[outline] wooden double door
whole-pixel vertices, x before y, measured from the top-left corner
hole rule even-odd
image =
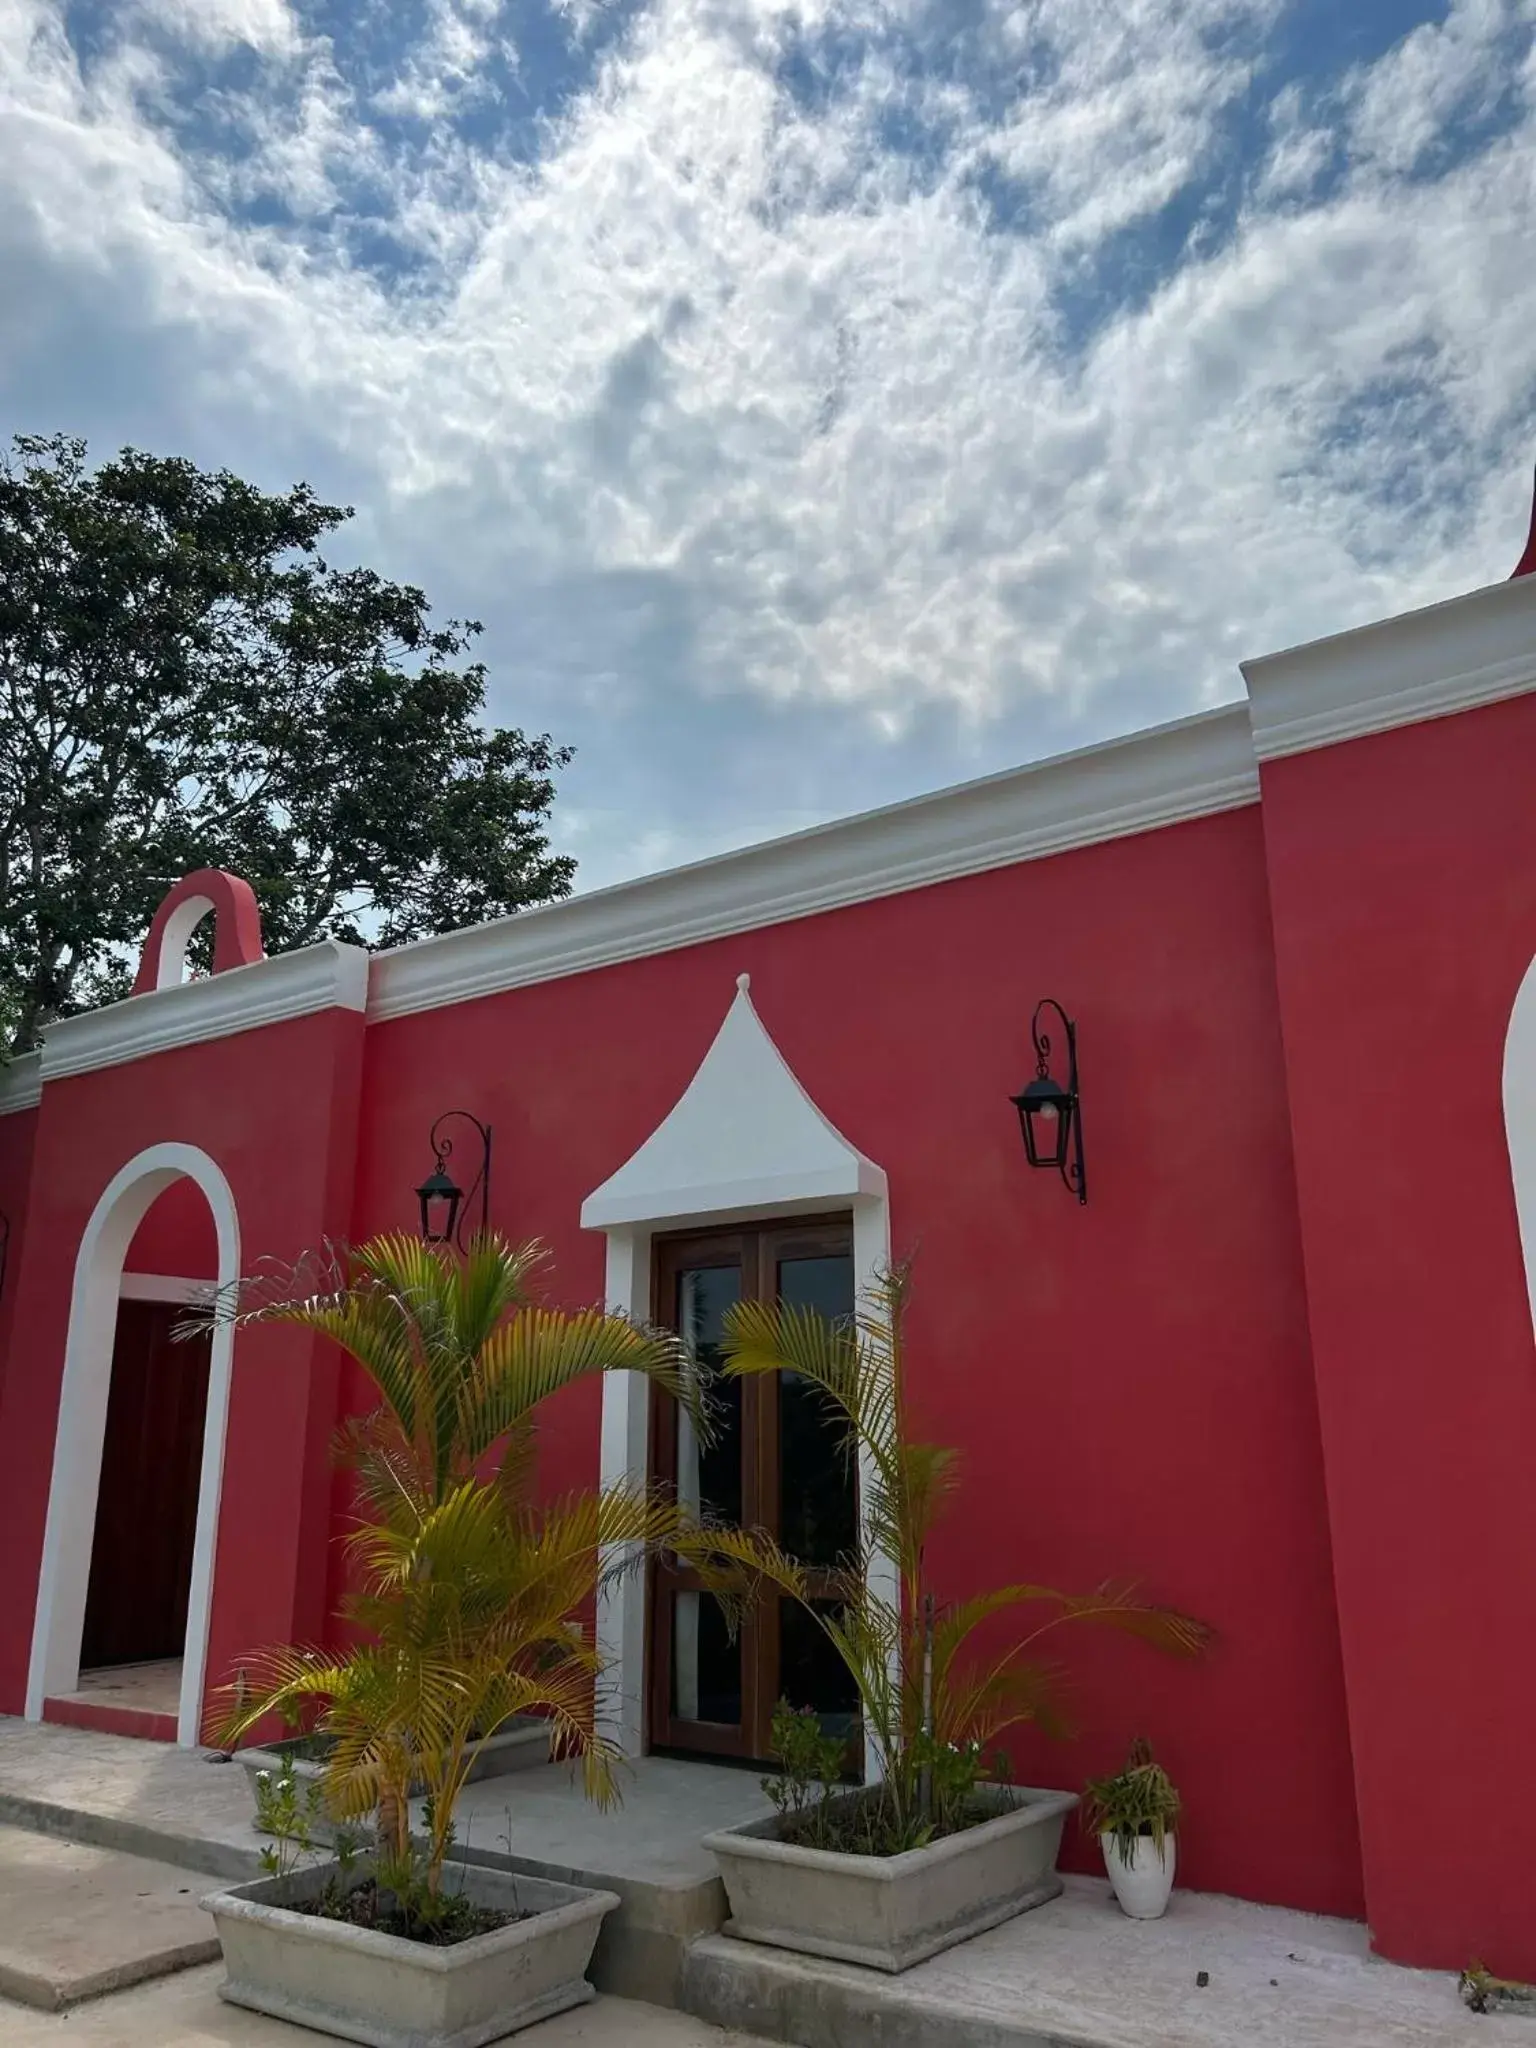
[[[857,1471],[820,1391],[793,1373],[737,1380],[720,1375],[720,1345],[726,1313],[740,1300],[776,1300],[839,1317],[853,1314],[854,1292],[851,1221],[835,1217],[657,1240],[654,1280],[656,1319],[682,1334],[712,1397],[717,1423],[706,1444],[670,1398],[657,1393],[652,1409],[652,1476],[703,1513],[766,1532],[814,1572],[827,1573],[854,1550],[857,1533]],[[754,1761],[769,1760],[771,1718],[778,1699],[816,1710],[828,1731],[852,1731],[858,1700],[846,1672],[812,1618],[794,1601],[766,1595],[732,1637],[718,1604],[685,1568],[658,1567],[652,1584],[649,1699],[652,1748]]]

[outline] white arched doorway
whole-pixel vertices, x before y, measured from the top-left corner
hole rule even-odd
[[[1503,1081],[1506,1130],[1534,1333],[1536,1333],[1536,958],[1532,959],[1517,995],[1506,1040]]]
[[[217,1285],[230,1288],[239,1275],[239,1222],[232,1193],[222,1171],[205,1151],[181,1143],[163,1143],[146,1149],[122,1167],[99,1198],[81,1240],[75,1270],[25,1708],[27,1719],[41,1720],[46,1699],[73,1692],[79,1681],[81,1650],[124,1259],[138,1226],[157,1197],[180,1176],[195,1182],[208,1203],[217,1232]],[[229,1397],[233,1330],[220,1322],[212,1337],[183,1665],[177,1716],[177,1741],[190,1747],[199,1741]]]

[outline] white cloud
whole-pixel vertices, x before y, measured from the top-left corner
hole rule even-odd
[[[486,114],[509,23],[491,0],[437,0],[388,81],[360,80],[302,10],[220,0],[219,13],[267,61],[219,106],[231,146],[170,111],[163,35],[150,56],[131,33],[82,77],[45,0],[0,21],[0,114],[12,139],[0,178],[16,245],[53,291],[97,290],[98,319],[162,337],[177,383],[144,399],[218,420],[218,460],[338,473],[367,514],[360,545],[486,620],[513,712],[581,743],[569,831],[593,879],[986,767],[1233,693],[1238,657],[1493,578],[1512,562],[1536,411],[1536,132],[1529,35],[1536,0],[1454,0],[1446,19],[1324,90],[1272,76],[1265,53],[1282,0],[1039,0],[982,7],[968,43],[923,2],[654,0],[549,120],[533,162],[500,148]],[[1214,212],[1245,104],[1269,105],[1230,232]],[[1183,243],[1125,252],[1175,195],[1200,229]],[[371,124],[379,111],[415,116],[412,142]],[[1456,145],[1471,109],[1488,125]]]
[[[485,97],[484,66],[496,43],[501,0],[430,0],[427,31],[398,76],[374,97],[374,105],[381,111],[406,115],[423,123],[439,119],[457,102]]]
[[[1444,140],[1447,126],[1458,117],[1475,118],[1490,111],[1510,82],[1504,58],[1529,54],[1529,32],[1536,23],[1536,0],[1456,0],[1443,22],[1424,22],[1357,80],[1358,99],[1352,130],[1353,143],[1391,171],[1413,171]]]
[[[218,52],[242,44],[262,53],[290,54],[300,46],[300,29],[286,0],[132,0],[130,11],[139,23],[160,29],[193,47]]]

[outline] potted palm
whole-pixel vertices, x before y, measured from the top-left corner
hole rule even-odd
[[[365,1368],[380,1398],[375,1410],[345,1425],[341,1453],[356,1475],[361,1520],[348,1539],[358,1589],[347,1603],[356,1647],[280,1646],[248,1657],[213,1711],[217,1739],[230,1747],[270,1718],[314,1724],[313,1798],[331,1824],[372,1830],[367,1846],[309,1866],[275,1852],[263,1878],[206,1899],[224,1948],[227,2000],[381,2048],[474,2048],[592,1996],[585,1973],[611,1894],[451,1861],[456,1801],[486,1743],[530,1715],[543,1717],[545,1741],[579,1762],[590,1796],[612,1799],[617,1758],[597,1723],[598,1654],[580,1619],[615,1555],[627,1566],[666,1547],[713,1571],[711,1546],[678,1508],[643,1491],[603,1490],[536,1505],[528,1488],[534,1410],[547,1398],[591,1372],[639,1370],[690,1404],[693,1394],[677,1340],[599,1311],[559,1312],[529,1298],[539,1252],[486,1236],[465,1254],[395,1235],[335,1255],[323,1285],[266,1287],[218,1310],[240,1321],[289,1321],[330,1335]],[[422,1825],[413,1833],[411,1799],[420,1789]],[[714,1583],[731,1598],[730,1570],[719,1569]]]
[[[1181,1797],[1164,1768],[1154,1760],[1149,1743],[1139,1738],[1132,1744],[1125,1767],[1113,1775],[1088,1781],[1083,1797],[1082,1821],[1086,1830],[1098,1836],[1108,1875],[1118,1903],[1126,1916],[1144,1920],[1161,1917],[1168,1903],[1176,1869],[1176,1830],[1181,1812]]]
[[[1022,1722],[1060,1726],[1050,1671],[1032,1652],[1041,1636],[1067,1622],[1108,1626],[1181,1656],[1197,1656],[1208,1640],[1205,1625],[1116,1584],[1074,1595],[1029,1582],[1002,1586],[947,1604],[936,1598],[925,1569],[933,1532],[959,1477],[955,1451],[916,1440],[908,1426],[903,1374],[902,1323],[908,1273],[888,1272],[850,1325],[789,1304],[742,1303],[729,1316],[723,1347],[725,1372],[744,1376],[794,1372],[819,1387],[860,1475],[862,1536],[827,1592],[824,1574],[814,1588],[793,1559],[775,1554],[771,1572],[780,1590],[804,1602],[858,1688],[864,1742],[879,1781],[861,1788],[778,1800],[780,1812],[766,1820],[706,1837],[721,1866],[736,1936],[898,1972],[1059,1893],[1055,1860],[1073,1793],[1009,1785],[988,1764],[1001,1734]],[[1037,1616],[1000,1651],[979,1652],[975,1638],[984,1624],[1014,1610]]]

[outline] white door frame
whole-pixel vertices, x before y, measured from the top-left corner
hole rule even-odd
[[[239,1229],[234,1197],[221,1170],[207,1152],[184,1143],[161,1143],[148,1148],[124,1165],[101,1194],[83,1234],[75,1265],[58,1419],[25,1705],[26,1719],[41,1720],[46,1698],[76,1691],[124,1260],[135,1232],[154,1199],[179,1177],[192,1179],[208,1201],[217,1230],[217,1285],[231,1288],[239,1276]],[[177,1721],[177,1743],[195,1747],[200,1738],[234,1335],[227,1321],[213,1329],[185,1648]]]
[[[651,1322],[652,1242],[660,1231],[709,1228],[847,1208],[853,1215],[855,1294],[863,1302],[890,1265],[890,1231],[886,1175],[838,1133],[807,1095],[760,1022],[744,974],[725,1020],[687,1090],[649,1138],[583,1205],[582,1224],[606,1234],[605,1298],[609,1308],[641,1324]],[[603,1668],[599,1724],[624,1755],[637,1756],[644,1750],[647,1595],[646,1573],[636,1568],[614,1579],[600,1594],[595,1627]],[[599,1469],[602,1486],[639,1486],[649,1479],[649,1382],[640,1374],[604,1375]],[[876,1554],[870,1578],[887,1600],[896,1599],[895,1562]],[[867,1742],[866,1767],[872,1781],[880,1774],[880,1760]],[[861,1470],[861,1499],[868,1499],[868,1476]]]
[[[1536,958],[1532,958],[1513,1006],[1505,1047],[1503,1073],[1503,1094],[1506,1132],[1534,1333],[1536,1329]]]

